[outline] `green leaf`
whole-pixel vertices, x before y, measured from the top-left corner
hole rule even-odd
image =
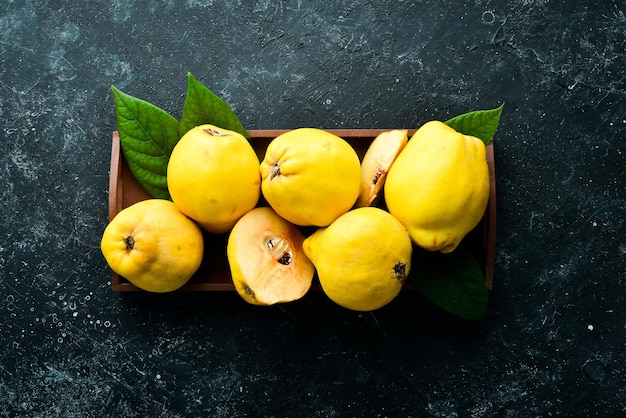
[[[170,114],[152,104],[127,94],[112,86],[111,88],[115,103],[117,123],[122,151],[132,173],[149,195],[153,197],[171,200],[168,190],[166,174],[170,155],[174,146],[179,141],[179,122]]]
[[[188,84],[187,91],[180,122],[180,134],[181,138],[188,130],[203,124],[211,124],[221,128],[237,132],[249,139],[250,136],[228,104],[203,85],[190,73],[188,73]]]
[[[488,291],[482,271],[474,256],[467,246],[459,246],[455,251],[449,254],[433,253],[416,249],[414,255],[413,264],[409,278],[426,297],[443,309],[459,317],[470,320],[482,320],[487,310],[488,300]]]
[[[489,110],[483,110],[475,111],[463,114],[450,119],[444,123],[457,131],[466,135],[470,135],[481,139],[487,146],[495,134],[498,127],[500,118],[504,105],[503,103],[500,107]]]

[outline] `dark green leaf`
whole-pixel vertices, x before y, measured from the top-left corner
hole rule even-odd
[[[481,320],[486,313],[488,301],[488,291],[482,271],[474,256],[467,246],[459,246],[455,251],[449,254],[432,253],[416,249],[411,270],[410,280],[422,291],[427,298],[445,310],[461,318],[472,320]]]
[[[188,73],[188,86],[180,123],[180,136],[184,135],[187,131],[197,126],[204,124],[211,124],[221,128],[237,132],[249,139],[250,136],[228,104],[203,85],[190,73]]]
[[[480,139],[487,145],[494,136],[497,129],[504,105],[503,103],[500,107],[489,110],[483,110],[475,111],[463,114],[450,119],[444,123],[457,131],[466,135],[470,135]]]
[[[179,139],[179,122],[165,111],[147,102],[124,93],[112,86],[112,91],[115,103],[117,123],[122,151],[132,173],[149,195],[155,198],[170,199],[166,178],[167,166],[172,150]]]

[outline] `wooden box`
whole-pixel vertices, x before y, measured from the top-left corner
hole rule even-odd
[[[234,291],[226,255],[227,234],[215,235],[205,233],[205,256],[199,269],[191,279],[179,291]],[[118,212],[136,202],[150,198],[134,177],[129,168],[121,151],[118,132],[113,131],[109,188],[109,221],[113,219]],[[492,290],[495,252],[496,206],[496,191],[493,140],[487,147],[487,159],[490,171],[491,189],[489,203],[483,219],[473,232],[479,233],[482,248],[478,250],[480,264],[484,273],[487,287]],[[329,129],[328,131],[341,137],[351,144],[361,159],[374,137],[387,129]],[[262,162],[268,142],[287,130],[250,130],[249,134]],[[118,274],[112,271],[111,290],[120,292],[140,290]],[[409,138],[416,131],[412,128],[409,132]],[[319,286],[314,284],[313,289],[319,290]]]

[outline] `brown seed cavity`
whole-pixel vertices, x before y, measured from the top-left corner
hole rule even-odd
[[[379,168],[372,179],[372,184],[375,185],[376,185],[384,173],[385,171],[381,168]]]
[[[284,265],[288,265],[291,264],[291,259],[292,261],[291,255],[287,252],[286,252],[277,260],[280,264]]]
[[[398,262],[394,267],[393,269],[395,278],[400,281],[404,281],[406,278],[406,263],[400,262]]]
[[[276,260],[279,264],[286,265],[290,265],[292,261],[291,249],[287,241],[281,238],[275,237],[271,237],[266,240],[265,245],[266,248]]]

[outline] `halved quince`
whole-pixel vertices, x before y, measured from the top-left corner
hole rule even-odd
[[[310,288],[314,274],[314,266],[304,253],[302,245],[305,238],[297,227],[281,217],[271,207],[257,207],[248,212],[237,221],[229,236],[227,247],[227,254],[233,283],[239,295],[249,303],[257,305],[269,305],[297,300],[304,296]]]
[[[361,163],[361,190],[355,206],[361,207],[374,206],[379,199],[388,172],[394,162],[408,141],[408,130],[389,130],[381,133],[372,141],[365,154]]]

